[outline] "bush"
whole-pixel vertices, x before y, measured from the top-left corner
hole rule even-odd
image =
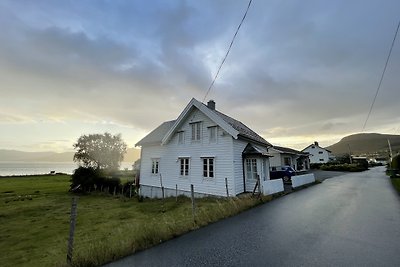
[[[345,171],[354,172],[358,172],[363,171],[368,169],[364,167],[366,166],[355,164],[350,164],[346,163],[344,164],[325,165],[322,165],[320,169],[322,170],[329,171]]]
[[[87,167],[89,168],[83,167],[78,167],[78,168],[74,170],[74,172],[71,177],[71,183],[72,181],[71,188],[77,187],[76,186],[80,185],[82,190],[86,191],[90,190],[93,186],[96,180],[100,178],[100,172],[97,170],[93,168]]]
[[[311,163],[310,165],[310,169],[320,169],[320,168],[322,164],[318,163]]]
[[[109,193],[113,193],[115,189],[118,193],[121,188],[121,182],[120,178],[116,177],[109,178],[105,177],[103,173],[99,170],[89,167],[78,167],[74,172],[72,176],[71,183],[72,181],[71,188],[75,188],[80,184],[80,191],[89,192],[95,190],[100,190],[107,189]]]

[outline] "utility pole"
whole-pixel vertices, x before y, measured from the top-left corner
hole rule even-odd
[[[392,152],[391,145],[389,139],[387,139],[388,143],[389,151],[390,155],[389,153],[390,157],[390,165],[389,165],[391,170],[392,166]]]
[[[349,155],[350,163],[351,165],[352,163],[352,157],[351,153],[350,144],[348,144]]]

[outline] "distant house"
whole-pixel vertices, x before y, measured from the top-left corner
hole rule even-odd
[[[331,151],[328,150],[319,146],[318,142],[314,142],[314,143],[308,146],[301,151],[309,153],[309,155],[310,163],[314,164],[315,163],[319,163],[321,164],[329,162],[331,159],[332,158]]]
[[[269,153],[273,156],[270,159],[270,164],[271,170],[274,170],[284,166],[288,166],[292,167],[295,171],[304,171],[309,170],[310,164],[309,154],[307,152],[303,152],[289,148],[285,147],[278,146],[274,146],[269,149]]]
[[[149,197],[161,197],[163,187],[165,196],[174,196],[177,187],[180,194],[190,194],[190,188],[193,183],[195,194],[201,196],[211,195],[226,196],[226,185],[231,196],[246,192],[252,191],[258,178],[262,181],[269,180],[269,154],[268,150],[272,145],[244,124],[216,110],[214,101],[209,101],[206,105],[193,98],[184,109],[176,120],[164,122],[136,144],[136,146],[141,146],[140,187],[141,195]]]

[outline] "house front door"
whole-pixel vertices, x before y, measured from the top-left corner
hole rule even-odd
[[[253,158],[246,158],[244,163],[245,173],[245,188],[246,192],[250,192],[253,191],[257,181],[258,176],[259,177],[261,182],[267,179],[266,171],[267,169],[266,164],[266,160],[263,158],[255,157],[251,157]]]

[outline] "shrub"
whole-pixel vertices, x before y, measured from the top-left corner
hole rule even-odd
[[[71,179],[72,184],[71,185],[71,189],[79,185],[81,190],[85,192],[89,192],[93,190],[107,189],[109,193],[113,193],[115,189],[118,193],[121,188],[121,182],[120,178],[116,177],[109,178],[104,176],[104,174],[99,170],[89,167],[78,167],[74,172]]]
[[[321,168],[321,170],[330,171],[345,171],[354,172],[358,172],[366,170],[365,166],[356,164],[350,164],[346,163],[344,164],[326,165],[322,165]]]
[[[84,167],[81,166],[74,170],[74,172],[71,177],[71,188],[81,185],[82,190],[85,191],[89,190],[93,187],[94,183],[97,179],[99,179],[100,175],[99,171],[89,167],[88,168]]]

